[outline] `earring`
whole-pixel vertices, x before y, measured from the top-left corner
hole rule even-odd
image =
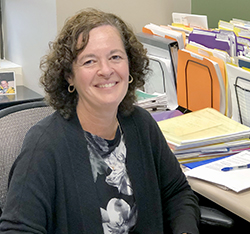
[[[68,91],[69,93],[73,93],[75,90],[75,86],[70,84],[68,87]],[[73,87],[73,88],[72,89],[72,87]]]
[[[132,83],[134,79],[133,79],[132,75],[129,75],[130,79],[128,83],[131,84]]]

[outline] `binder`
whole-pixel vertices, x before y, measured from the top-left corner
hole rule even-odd
[[[224,82],[218,63],[210,59],[200,55],[184,49],[178,51],[177,83],[177,92],[178,104],[183,107],[189,110],[193,111],[202,109],[207,107],[211,107],[219,111],[224,114],[226,110],[226,95]]]
[[[167,29],[166,27],[162,27],[155,24],[150,23],[150,24],[145,25],[142,30],[143,33],[145,33],[158,36],[161,37],[163,37],[167,39],[174,40],[178,42],[179,49],[183,49],[185,46],[185,42],[183,39],[183,35],[182,33],[171,29]]]
[[[144,92],[151,94],[157,93],[166,94],[168,106],[168,109],[173,110],[177,108],[178,106],[176,88],[176,80],[178,56],[178,42],[169,39],[163,38],[153,35],[148,34],[141,32],[136,35],[138,39],[144,46],[147,50],[147,54],[150,60],[150,67],[152,72],[146,78],[146,82],[144,86]]]
[[[249,103],[250,97],[250,70],[248,69],[241,68],[231,64],[226,64],[228,76],[232,97],[232,119],[245,125],[250,126],[250,101]]]

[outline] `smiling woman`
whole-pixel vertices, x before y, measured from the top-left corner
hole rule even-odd
[[[116,120],[117,110],[119,105],[124,98],[128,90],[129,70],[128,58],[122,41],[118,31],[115,27],[108,25],[104,25],[91,30],[89,34],[89,42],[85,48],[77,57],[73,64],[73,75],[68,78],[69,85],[74,85],[78,94],[78,98],[77,110],[78,116],[83,128],[88,131],[108,139],[114,137],[114,133],[112,125]],[[101,129],[99,125],[97,129],[92,123],[95,122],[100,122],[97,115],[91,113],[98,113],[102,115],[101,120],[105,122],[105,128],[102,134]],[[81,44],[80,39],[77,44]],[[104,116],[108,116],[105,120]]]
[[[41,68],[44,72],[40,80],[48,94],[47,97],[48,102],[66,118],[70,118],[78,102],[78,92],[74,92],[73,96],[67,92],[68,83],[68,79],[73,77],[73,67],[77,65],[89,66],[95,63],[95,54],[85,52],[82,57],[80,55],[88,44],[91,30],[101,26],[108,26],[113,27],[123,46],[122,50],[117,54],[117,48],[110,52],[110,61],[119,61],[120,58],[127,58],[128,62],[129,70],[130,75],[134,78],[134,82],[129,85],[128,91],[125,97],[119,106],[119,110],[128,115],[133,109],[133,104],[136,100],[135,92],[136,88],[144,86],[144,78],[149,70],[148,65],[149,61],[146,55],[146,52],[142,45],[137,39],[132,30],[120,19],[116,16],[108,13],[104,14],[102,12],[95,10],[91,10],[83,14],[77,14],[69,19],[58,36],[56,41],[51,44],[51,53],[45,56],[41,62]],[[101,38],[96,42],[95,46],[101,46],[102,42]]]
[[[147,111],[135,106],[135,90],[144,84],[144,78],[148,71],[148,60],[145,50],[132,31],[120,18],[114,15],[91,9],[81,11],[67,21],[64,27],[51,47],[49,54],[41,61],[42,74],[41,81],[47,94],[47,102],[55,108],[56,112],[36,124],[26,135],[21,152],[11,170],[7,201],[0,219],[0,232],[5,234],[10,233],[39,233],[58,234],[71,233],[78,234],[115,233],[119,234],[140,233],[146,234],[185,233],[198,234],[199,209],[196,198],[187,182],[178,162],[169,147],[157,124]]]

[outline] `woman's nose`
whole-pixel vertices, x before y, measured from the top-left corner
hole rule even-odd
[[[109,78],[113,72],[114,71],[111,65],[109,60],[102,60],[104,61],[100,61],[99,69],[98,71],[98,75]]]

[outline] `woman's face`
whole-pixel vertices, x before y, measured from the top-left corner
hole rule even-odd
[[[128,88],[129,72],[128,58],[120,35],[117,29],[109,25],[103,25],[105,26],[100,26],[91,30],[89,34],[89,41],[86,47],[78,56],[76,60],[73,64],[73,76],[68,81],[69,83],[74,85],[79,95],[78,107],[87,108],[93,108],[98,111],[105,110],[115,110],[116,112],[118,106],[125,96]],[[82,39],[80,35],[79,39],[79,44]]]

